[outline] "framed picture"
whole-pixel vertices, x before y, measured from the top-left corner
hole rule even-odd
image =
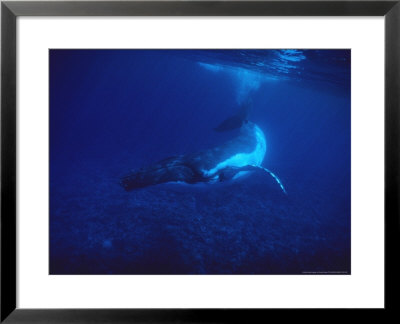
[[[159,1],[94,2],[65,1],[33,2],[2,1],[2,63],[1,136],[2,140],[1,257],[1,320],[10,323],[35,322],[228,322],[258,317],[274,309],[380,309],[376,315],[395,309],[394,290],[399,286],[395,266],[399,243],[398,173],[399,73],[399,26],[400,4],[396,1],[252,1]]]

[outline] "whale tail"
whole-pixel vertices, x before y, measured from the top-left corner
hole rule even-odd
[[[178,182],[195,183],[202,180],[201,176],[197,173],[189,166],[184,163],[183,162],[180,156],[176,156],[162,160],[155,164],[142,168],[134,170],[129,174],[120,179],[120,185],[127,191],[143,188],[148,186],[170,182]]]
[[[245,123],[247,122],[248,115],[253,102],[249,99],[243,103],[240,107],[236,114],[233,115],[221,122],[214,130],[218,132],[222,132],[229,131],[239,128]]]

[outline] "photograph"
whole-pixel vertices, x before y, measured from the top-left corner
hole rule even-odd
[[[49,49],[49,275],[351,275],[351,49],[341,49],[79,49]]]

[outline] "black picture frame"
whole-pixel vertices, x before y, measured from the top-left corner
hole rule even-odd
[[[399,145],[400,103],[400,0],[390,1],[325,1],[321,0],[309,1],[261,1],[85,1],[1,1],[1,292],[1,322],[10,323],[113,323],[172,322],[176,323],[217,322],[257,322],[267,320],[271,314],[276,315],[290,310],[257,309],[71,309],[16,309],[16,192],[17,188],[16,175],[16,134],[16,44],[17,39],[16,20],[18,16],[384,16],[385,20],[385,305],[384,309],[363,310],[364,316],[381,320],[385,316],[396,311],[398,307],[399,270],[398,261],[400,253],[399,184],[400,179],[399,168],[400,149]],[[308,320],[322,311],[316,309],[298,310],[289,311]],[[339,310],[323,310],[332,314]],[[346,310],[360,314],[359,310]]]

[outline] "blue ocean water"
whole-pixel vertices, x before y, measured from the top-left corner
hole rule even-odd
[[[350,91],[350,50],[50,50],[50,274],[255,274],[350,273],[350,175],[351,103]],[[215,132],[213,128],[237,112],[241,104],[249,101],[252,105],[247,117],[263,130],[267,143],[267,152],[262,165],[278,176],[288,192],[286,196],[269,174],[252,173],[240,179],[211,184],[161,184],[126,192],[120,184],[120,178],[133,170],[172,156],[197,152],[220,145],[236,136],[241,130]]]

